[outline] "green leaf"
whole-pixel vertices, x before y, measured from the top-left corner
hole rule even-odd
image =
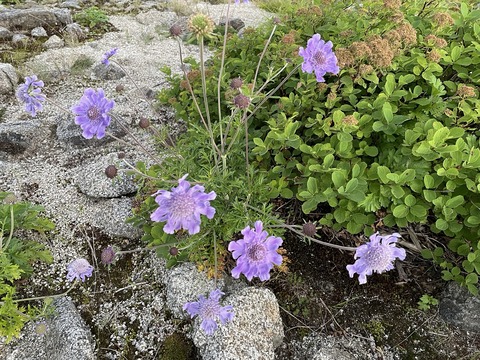
[[[458,195],[448,200],[447,201],[445,204],[446,207],[455,208],[465,203],[464,197],[462,195]]]
[[[460,46],[456,46],[452,49],[451,54],[451,58],[453,62],[456,62],[460,57],[462,52],[462,48]]]
[[[350,179],[346,185],[345,190],[346,193],[352,193],[358,186],[358,179],[354,178],[351,179],[351,181]]]
[[[338,189],[346,183],[346,177],[343,171],[341,171],[337,170],[339,171],[334,171],[332,174],[332,182],[333,182],[336,189]]]
[[[404,200],[405,205],[408,205],[406,206],[411,207],[416,204],[416,200],[414,196],[410,194],[406,196]]]
[[[389,123],[393,120],[393,113],[391,104],[389,102],[385,102],[382,107],[382,112],[384,117],[388,124]]]
[[[394,74],[390,73],[386,76],[386,78],[385,89],[384,89],[387,96],[390,96],[393,92],[395,88],[395,78]]]
[[[393,209],[393,215],[397,218],[404,218],[408,215],[409,211],[408,207],[405,205],[402,204],[397,206]]]
[[[478,275],[474,273],[469,273],[465,278],[465,283],[468,284],[477,284],[478,282]]]
[[[309,177],[307,181],[307,188],[310,193],[314,195],[318,193],[318,186],[317,179],[313,177]]]
[[[444,230],[448,229],[449,225],[448,224],[444,219],[437,219],[437,222],[436,220],[435,225],[438,229],[443,231]]]
[[[427,214],[427,209],[423,206],[418,204],[413,206],[410,209],[410,213],[416,217],[416,218],[423,219],[425,218]]]
[[[390,170],[387,167],[383,166],[378,166],[377,169],[377,173],[381,181],[386,184],[390,182],[391,181],[387,178],[387,174],[390,174]]]
[[[424,177],[424,183],[426,188],[429,189],[433,189],[434,187],[435,182],[433,176],[426,174]]]
[[[401,186],[397,185],[392,185],[391,187],[391,191],[393,196],[398,199],[402,198],[404,196],[405,192]]]

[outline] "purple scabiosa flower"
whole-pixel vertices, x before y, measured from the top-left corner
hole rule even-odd
[[[25,104],[25,110],[31,114],[31,116],[35,117],[37,111],[41,111],[43,108],[42,102],[45,102],[46,96],[41,93],[41,88],[44,87],[44,82],[38,79],[36,75],[32,75],[31,77],[26,77],[25,82],[18,87],[16,93],[16,97]]]
[[[118,50],[118,48],[113,48],[105,53],[101,61],[102,63],[103,64],[107,66],[110,65],[110,61],[109,60],[112,56],[116,54]]]
[[[325,82],[324,75],[328,72],[334,74],[338,74],[339,70],[337,59],[334,52],[332,50],[333,45],[331,41],[325,42],[318,33],[308,40],[306,49],[300,46],[299,55],[303,57],[302,70],[305,72],[310,73],[315,72],[317,82]]]
[[[366,276],[370,275],[374,272],[381,273],[390,270],[394,268],[393,263],[396,259],[404,260],[406,256],[405,249],[395,247],[395,243],[397,242],[401,235],[397,233],[381,237],[378,232],[369,237],[371,241],[358,247],[353,258],[357,259],[353,265],[347,265],[347,269],[351,278],[357,273],[359,274],[359,283],[364,285],[367,281]]]
[[[111,119],[108,113],[114,106],[115,102],[106,98],[103,89],[97,89],[97,91],[91,88],[87,88],[79,103],[71,108],[71,109],[75,115],[75,123],[81,127],[83,131],[82,135],[87,139],[91,139],[95,134],[98,139],[105,137],[105,129],[110,123]]]
[[[68,272],[67,277],[68,281],[72,281],[78,279],[84,282],[86,277],[91,277],[93,272],[94,268],[85,258],[80,258],[73,261],[69,264],[67,268]]]
[[[215,209],[210,204],[210,200],[216,199],[216,193],[213,191],[207,194],[203,186],[197,185],[190,187],[190,183],[184,179],[189,175],[185,174],[179,181],[179,186],[171,189],[171,191],[164,190],[160,190],[151,196],[156,196],[155,200],[159,206],[151,215],[151,220],[158,222],[166,221],[163,231],[168,234],[172,234],[177,230],[182,229],[187,230],[190,235],[197,234],[200,230],[200,224],[201,222],[200,215],[205,215],[208,219],[212,219],[215,213]]]
[[[217,289],[212,291],[211,291],[208,299],[201,295],[199,297],[199,301],[195,302],[188,302],[183,306],[183,310],[186,310],[192,318],[197,315],[199,316],[202,321],[200,325],[207,335],[212,335],[217,328],[217,320],[220,320],[223,325],[234,318],[233,308],[231,305],[223,306],[220,305],[219,300],[224,293]]]
[[[274,265],[281,265],[282,261],[282,256],[276,251],[283,241],[280,237],[268,236],[267,232],[263,230],[263,223],[260,221],[255,221],[255,229],[248,226],[240,232],[244,235],[244,238],[237,241],[233,241],[229,243],[228,250],[232,252],[233,258],[237,260],[237,265],[232,271],[233,278],[238,278],[242,272],[250,282],[253,277],[258,277],[263,281],[270,279],[270,271]]]
[[[235,4],[239,4],[240,2],[240,0],[235,0]],[[243,3],[249,3],[249,0],[243,0]]]

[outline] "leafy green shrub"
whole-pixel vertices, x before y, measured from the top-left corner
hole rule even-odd
[[[32,263],[36,261],[51,263],[53,259],[50,252],[38,241],[22,239],[15,236],[17,230],[34,230],[43,233],[54,228],[53,223],[47,219],[39,216],[43,208],[26,202],[16,202],[11,194],[0,192],[0,336],[5,336],[8,342],[14,336],[18,336],[24,324],[36,316],[40,310],[30,306],[26,308],[18,305],[18,300],[15,299],[17,280],[29,277],[32,273]]]
[[[240,76],[248,86],[258,85],[263,92],[252,94],[252,103],[266,102],[249,119],[249,133],[253,140],[251,161],[262,170],[269,197],[298,198],[305,214],[316,212],[324,214],[318,223],[338,230],[345,228],[350,232],[372,234],[377,226],[404,227],[414,223],[428,224],[433,232],[451,237],[448,248],[456,255],[456,259],[441,248],[423,251],[423,255],[440,263],[445,280],[455,280],[467,286],[472,293],[476,293],[480,266],[480,195],[480,150],[478,127],[480,113],[477,87],[480,82],[480,25],[480,10],[473,10],[473,3],[439,2],[418,5],[412,1],[392,1],[363,3],[361,7],[343,1],[296,7],[292,1],[291,12],[275,23],[266,24],[256,30],[247,29],[242,38],[234,35],[227,40],[225,68],[220,84],[226,100],[220,109],[224,114],[233,95],[228,80]],[[317,83],[314,77],[297,70],[295,66],[303,61],[296,53],[314,33],[320,33],[323,39],[332,41],[342,71],[337,77],[328,77],[326,83]],[[175,108],[179,116],[189,122],[196,121],[186,81],[177,76],[169,76],[172,87],[161,94],[160,99]],[[219,56],[214,56],[210,62],[207,91],[212,99],[217,92]],[[271,32],[272,40],[256,75],[256,63]],[[199,66],[191,59],[192,70],[188,74],[194,90]],[[208,105],[215,119],[218,111],[215,103]],[[280,81],[288,71],[293,72],[286,82]],[[274,96],[267,95],[278,88]]]
[[[93,31],[103,31],[107,30],[109,22],[109,18],[104,11],[95,6],[91,6],[79,12],[73,16],[74,20],[83,26],[89,27]]]

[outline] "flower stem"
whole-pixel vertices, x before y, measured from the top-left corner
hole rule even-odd
[[[59,298],[65,296],[73,289],[77,282],[78,281],[74,281],[70,288],[66,291],[60,294],[43,296],[38,297],[34,297],[21,299],[11,301],[15,303],[29,301],[40,300],[50,298]]]

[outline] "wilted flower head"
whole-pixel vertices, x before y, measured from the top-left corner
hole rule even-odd
[[[236,90],[240,88],[243,84],[242,78],[238,77],[231,80],[230,85],[231,88]]]
[[[232,320],[234,316],[232,305],[224,306],[220,306],[219,300],[224,293],[217,289],[211,292],[208,299],[201,295],[199,297],[199,301],[195,302],[188,302],[183,306],[183,310],[186,310],[192,318],[197,315],[199,316],[202,321],[200,325],[207,335],[212,335],[217,328],[217,321],[220,320],[223,325]]]
[[[111,246],[109,246],[102,250],[101,255],[101,262],[105,265],[110,265],[115,261],[116,253],[115,249]]]
[[[280,237],[268,236],[267,232],[263,230],[263,225],[262,221],[256,221],[254,230],[248,226],[241,231],[245,238],[235,241],[229,242],[228,250],[232,252],[233,258],[237,260],[237,266],[232,271],[233,278],[238,278],[242,272],[250,282],[253,277],[258,277],[263,281],[270,279],[270,271],[274,265],[281,265],[282,261],[282,256],[276,251],[283,241]]]
[[[85,258],[80,258],[73,261],[69,264],[67,268],[68,272],[67,277],[68,281],[72,281],[76,279],[80,280],[84,282],[86,277],[91,277],[93,272],[94,268]]]
[[[177,230],[183,229],[187,230],[190,235],[197,234],[200,230],[200,224],[201,222],[200,215],[205,215],[208,219],[212,219],[215,213],[215,209],[210,204],[210,200],[216,199],[216,193],[213,191],[207,194],[204,191],[204,187],[200,185],[196,185],[191,188],[189,182],[184,179],[189,175],[185,174],[179,181],[179,186],[171,189],[171,191],[164,190],[160,190],[151,196],[156,196],[155,200],[159,206],[151,215],[151,220],[159,222],[166,221],[163,231],[168,234],[172,234]]]
[[[338,74],[339,70],[337,63],[337,59],[334,52],[332,51],[333,45],[331,41],[325,42],[318,33],[308,40],[306,49],[300,46],[299,55],[303,57],[304,59],[302,66],[302,71],[309,73],[315,72],[316,78],[318,82],[324,82],[325,80],[323,76],[328,72],[334,74]]]
[[[36,111],[40,111],[43,109],[42,102],[45,102],[46,96],[41,93],[41,88],[44,87],[44,82],[38,79],[36,75],[32,75],[31,77],[26,77],[25,82],[18,87],[16,93],[16,97],[25,104],[25,110],[31,114],[34,118],[36,115]]]
[[[380,273],[390,270],[394,268],[393,263],[396,259],[404,260],[406,256],[405,249],[395,247],[395,244],[400,236],[397,232],[391,235],[380,236],[378,232],[370,236],[370,242],[367,243],[358,247],[353,258],[357,259],[353,265],[347,265],[347,269],[351,278],[353,277],[355,273],[359,274],[359,283],[364,285],[367,281],[366,276],[375,272]]]
[[[109,59],[118,52],[118,48],[113,48],[105,53],[103,57],[101,62],[105,65],[108,66],[110,63]]]
[[[105,175],[110,179],[116,178],[118,171],[115,165],[108,165],[105,170]]]
[[[103,89],[97,89],[97,91],[91,88],[87,88],[84,93],[78,104],[72,107],[72,110],[75,115],[75,123],[81,126],[83,131],[82,135],[87,139],[91,139],[95,134],[98,139],[105,137],[105,129],[110,123],[111,119],[108,113],[114,106],[115,102],[106,98]]]
[[[247,109],[250,103],[250,98],[242,94],[239,94],[234,97],[233,102],[235,106],[241,109]]]
[[[214,22],[210,17],[202,13],[198,13],[191,16],[188,21],[188,27],[190,31],[194,33],[197,37],[206,36],[213,32],[214,26]]]
[[[175,24],[170,27],[169,31],[172,36],[179,36],[181,35],[183,31],[181,26],[179,24]]]
[[[313,237],[315,236],[317,231],[316,226],[315,224],[309,221],[303,225],[302,231],[306,236]]]

